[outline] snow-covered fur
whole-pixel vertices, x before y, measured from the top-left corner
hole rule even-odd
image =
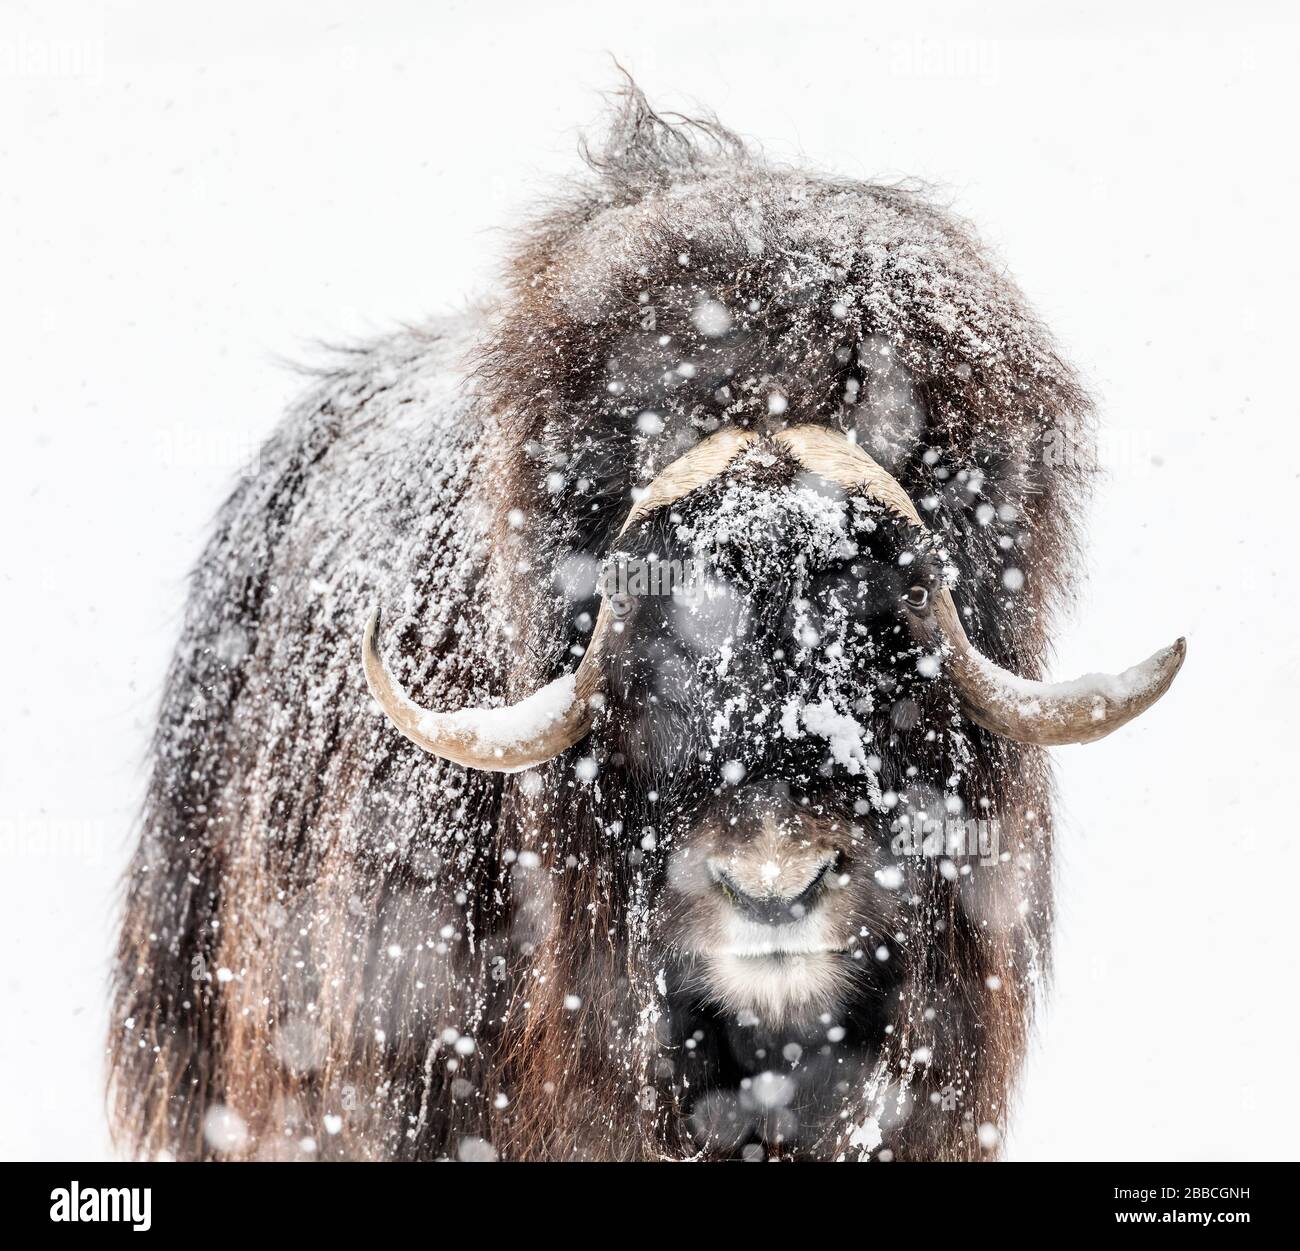
[[[994,1154],[1049,954],[1051,782],[1043,751],[995,738],[960,718],[945,677],[891,625],[908,585],[950,582],[974,644],[999,665],[1038,678],[1052,609],[1069,593],[1088,433],[1087,399],[1015,288],[964,227],[914,191],[771,167],[715,123],[658,117],[629,86],[589,175],[522,232],[501,297],[478,312],[359,348],[327,372],[263,450],[258,472],[229,499],[198,570],[163,702],[117,962],[111,1085],[116,1133],[126,1151],[189,1158],[669,1158],[775,1154],[817,1158],[984,1158]],[[412,697],[439,709],[519,699],[573,667],[592,626],[596,578],[638,489],[699,438],[729,422],[760,432],[806,421],[852,433],[916,500],[935,538],[929,544],[864,502],[834,496],[767,447],[622,542],[623,552],[700,558],[711,580],[696,601],[639,600],[608,655],[609,695],[590,737],[547,765],[516,776],[471,772],[427,756],[392,730],[364,689],[358,645],[369,606],[384,605],[386,657]],[[774,849],[796,825],[810,874],[831,865],[837,951],[758,964],[720,955],[727,901],[698,868],[751,849],[738,830],[758,812]],[[959,821],[984,822],[983,861],[942,842]]]

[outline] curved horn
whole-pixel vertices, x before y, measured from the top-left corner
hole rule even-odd
[[[445,713],[423,708],[409,698],[386,669],[378,646],[379,608],[375,608],[367,621],[362,648],[364,672],[369,690],[395,728],[424,751],[466,767],[502,772],[516,772],[555,757],[589,732],[594,709],[592,700],[599,682],[596,638],[585,654],[576,673],[560,677],[517,704],[493,708],[472,708]],[[603,603],[600,618],[606,615]]]
[[[384,666],[378,643],[379,609],[373,610],[365,629],[362,650],[363,667],[369,690],[396,729],[418,746],[436,756],[470,768],[513,773],[550,760],[586,736],[603,696],[603,656],[610,629],[615,628],[607,600],[602,600],[590,642],[575,673],[562,676],[514,705],[443,712],[425,709],[410,699]],[[756,436],[725,427],[672,463],[642,491],[619,532],[619,536],[651,512],[670,505],[719,474]]]
[[[1090,674],[1070,682],[1051,684],[1021,678],[989,661],[969,642],[950,592],[944,586],[936,595],[931,622],[949,651],[948,665],[966,716],[995,734],[1029,744],[1054,745],[1090,742],[1107,735],[1145,711],[1168,690],[1186,655],[1186,641],[1182,638],[1119,675]],[[867,494],[924,530],[917,510],[900,484],[859,446],[828,428],[804,426],[785,429],[776,436],[804,467],[850,490]]]

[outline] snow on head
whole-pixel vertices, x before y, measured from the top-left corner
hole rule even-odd
[[[802,730],[826,740],[831,756],[837,763],[845,766],[850,774],[856,775],[864,769],[866,758],[864,743],[866,732],[860,722],[852,716],[838,711],[828,698],[814,703],[801,705],[798,701],[791,701],[782,709],[781,724],[782,731],[789,740],[800,737]]]
[[[823,569],[834,561],[852,558],[859,551],[849,532],[849,513],[845,497],[838,490],[829,490],[819,481],[808,475],[790,487],[776,492],[764,485],[732,482],[713,509],[677,529],[677,537],[688,544],[694,557],[726,568],[746,571],[752,579],[770,573],[796,544],[810,569]],[[746,461],[760,467],[772,463],[772,456],[759,450],[747,454]],[[780,535],[781,543],[773,543],[773,537]]]

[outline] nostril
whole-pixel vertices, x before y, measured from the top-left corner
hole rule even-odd
[[[826,888],[833,861],[828,859],[817,870],[813,877],[793,895],[778,893],[774,890],[761,895],[751,893],[740,886],[732,874],[720,867],[713,870],[715,880],[722,894],[734,908],[749,920],[768,925],[789,924],[802,918],[817,905]]]

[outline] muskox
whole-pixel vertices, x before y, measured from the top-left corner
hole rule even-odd
[[[1159,698],[1182,663],[1182,640],[1122,675],[1048,686],[1041,675],[1054,612],[1071,594],[1089,460],[1086,453],[1092,415],[1083,389],[1016,288],[965,227],[914,190],[772,167],[715,122],[658,116],[629,85],[582,178],[521,231],[499,296],[470,312],[343,353],[283,422],[227,505],[198,568],[163,701],[116,966],[111,1085],[115,1130],[125,1151],[182,1158],[549,1159],[979,1159],[996,1155],[1033,1008],[1050,967],[1052,800],[1047,745],[1100,738]]]

